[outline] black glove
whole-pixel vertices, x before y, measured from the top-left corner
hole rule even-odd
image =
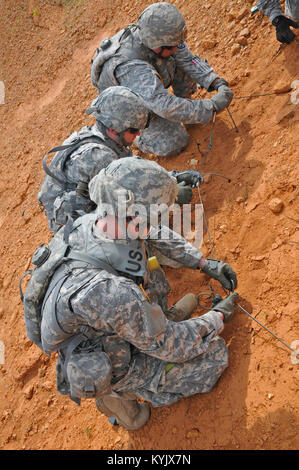
[[[190,186],[185,186],[185,183],[183,182],[179,184],[178,185],[178,192],[177,197],[175,201],[175,203],[180,204],[178,205],[186,204],[190,203],[193,193],[192,195],[192,190]]]
[[[184,170],[186,171],[179,172],[173,171],[172,174],[176,179],[178,183],[186,183],[184,184],[190,186],[193,188],[200,186],[201,183],[203,183],[203,179],[202,175],[198,172],[194,170]]]
[[[226,85],[228,88],[228,83],[225,79],[221,78],[217,78],[219,79],[215,79],[215,81],[210,86],[207,91],[210,92],[214,91],[214,90],[218,91],[218,88],[223,85]]]
[[[224,317],[223,322],[226,323],[231,320],[235,312],[238,295],[237,293],[233,293],[222,300],[213,307],[213,311],[218,311],[222,313]]]
[[[287,18],[282,15],[278,15],[280,16],[275,17],[272,23],[276,28],[276,36],[278,41],[282,43],[289,44],[292,42],[295,37],[295,35],[291,29],[290,30],[290,26],[297,29],[299,26],[297,23],[292,20]]]
[[[237,277],[235,273],[229,264],[224,262],[220,260],[216,260],[208,258],[205,264],[202,269],[201,267],[202,272],[219,281],[224,288],[232,292],[237,286]]]

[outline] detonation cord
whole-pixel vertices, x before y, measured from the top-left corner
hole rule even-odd
[[[253,316],[248,312],[238,303],[236,305],[245,313],[252,319],[257,323],[264,329],[291,351],[296,353],[297,357],[299,353],[296,350],[292,348],[284,341],[276,335]],[[207,292],[199,293],[198,296],[205,295],[209,296],[212,300],[216,297],[215,296],[212,286],[210,284],[210,288],[211,292]],[[213,311],[213,304],[212,307],[206,307],[202,305],[198,302],[198,306],[202,309],[209,311],[212,309]],[[223,288],[227,295],[230,295],[230,292]],[[219,302],[221,297],[222,296],[219,296]]]
[[[280,338],[272,332],[258,320],[248,312],[238,303],[236,305],[245,313],[276,339],[279,341],[290,350],[298,355],[297,351],[292,348],[285,342]],[[206,227],[210,244],[211,255],[214,248],[209,231],[208,226],[208,222],[206,217],[202,200],[199,188],[198,189],[199,196],[203,209],[203,213]],[[216,297],[215,296],[212,286],[210,286],[211,293],[201,293],[197,295],[206,295],[210,296],[212,300]],[[225,291],[226,295],[230,295],[231,292],[234,292],[234,290],[230,291],[226,290],[223,286],[223,290]],[[211,308],[207,308],[203,306],[202,307],[199,302],[199,307],[204,309],[207,310],[211,310]]]
[[[216,111],[214,111],[213,114],[213,118],[212,122],[211,131],[209,138],[209,144],[206,152],[202,153],[199,147],[200,146],[200,142],[197,142],[198,151],[200,152],[203,157],[203,159],[200,170],[198,171],[201,173],[203,167],[206,161],[207,156],[210,151],[212,147],[213,141],[213,133],[215,125],[216,113]]]

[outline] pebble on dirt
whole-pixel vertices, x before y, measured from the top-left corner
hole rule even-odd
[[[274,213],[280,213],[283,208],[284,204],[282,200],[278,198],[274,198],[269,202],[269,206],[270,210]]]

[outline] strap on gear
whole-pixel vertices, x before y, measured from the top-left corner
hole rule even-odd
[[[63,145],[53,148],[47,152],[42,161],[43,168],[46,174],[57,181],[57,182],[64,190],[68,180],[61,180],[57,175],[52,172],[47,164],[47,158],[48,154],[67,150],[63,154],[61,164],[61,168],[64,168],[67,160],[73,152],[83,145],[87,143],[104,143],[102,138],[95,136],[91,136],[93,137],[78,138],[70,144]]]

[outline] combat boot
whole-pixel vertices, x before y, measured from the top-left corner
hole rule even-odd
[[[179,322],[188,319],[196,309],[198,306],[198,297],[192,293],[188,293],[173,306],[165,312],[166,317],[170,320],[175,322]]]
[[[112,417],[116,418],[117,423],[126,429],[131,431],[139,429],[146,424],[150,416],[150,405],[143,403],[138,403],[135,397],[130,399],[128,399],[126,394],[122,394],[120,398],[107,395],[101,398],[96,398],[96,405],[99,411],[108,417]]]

